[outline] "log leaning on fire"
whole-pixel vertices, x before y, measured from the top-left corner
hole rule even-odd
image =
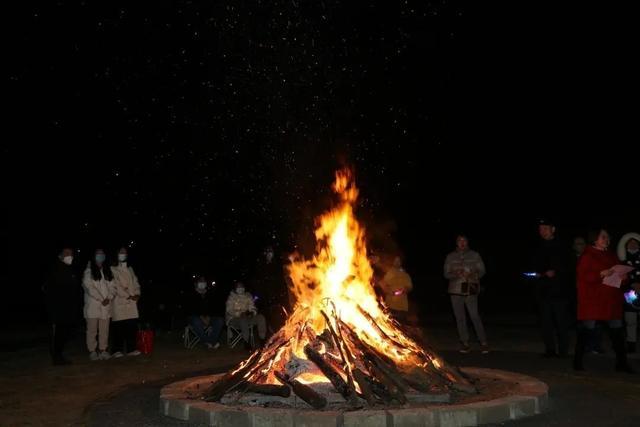
[[[255,352],[247,361],[244,367],[232,373],[228,373],[220,379],[214,383],[207,389],[203,392],[204,400],[209,402],[214,401],[219,401],[226,392],[240,385],[246,381],[246,375],[253,367],[259,359],[259,355]]]
[[[336,390],[351,404],[356,405],[358,404],[357,397],[354,391],[334,368],[324,359],[323,355],[319,353],[308,344],[304,348],[305,355],[320,369],[325,376],[333,385]]]
[[[205,401],[212,402],[219,401],[227,392],[231,391],[244,384],[260,369],[264,367],[275,355],[280,348],[289,343],[292,339],[288,339],[275,346],[269,351],[262,351],[254,353],[247,361],[244,366],[233,373],[229,373],[209,387],[203,394]]]
[[[315,409],[324,409],[327,405],[327,401],[325,397],[318,393],[310,387],[294,379],[290,379],[287,375],[275,370],[274,374],[277,379],[291,388],[296,395]]]

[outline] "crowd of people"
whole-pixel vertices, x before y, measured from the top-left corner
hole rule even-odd
[[[616,354],[616,370],[632,373],[626,353],[636,351],[638,320],[640,313],[640,234],[628,233],[619,240],[616,253],[610,249],[611,240],[607,229],[597,229],[587,237],[575,237],[572,251],[565,247],[556,236],[556,228],[553,222],[544,219],[538,223],[539,238],[523,275],[531,282],[536,301],[545,357],[569,357],[570,331],[574,325],[577,330],[573,361],[574,370],[584,370],[584,355],[594,352],[602,352],[602,329],[607,326],[612,347]],[[114,255],[115,262],[109,264],[104,249],[96,249],[81,278],[77,276],[72,266],[74,254],[72,247],[62,250],[43,288],[48,311],[52,324],[51,354],[54,364],[68,364],[62,350],[73,326],[77,290],[84,290],[84,317],[86,321],[86,346],[91,360],[104,360],[114,357],[135,356],[140,354],[135,345],[139,314],[137,303],[141,296],[141,287],[133,268],[129,265],[127,248],[123,247]],[[236,332],[248,348],[258,346],[265,340],[268,328],[266,317],[256,308],[255,299],[243,282],[236,281],[225,300],[214,283],[199,275],[181,303],[187,323],[203,345],[212,350],[219,348],[224,329]],[[445,257],[443,272],[460,342],[460,353],[472,352],[467,316],[473,326],[481,354],[490,353],[489,343],[479,309],[479,296],[483,288],[481,282],[486,270],[482,257],[470,247],[469,238],[464,234],[455,235],[455,249]],[[393,316],[401,323],[407,321],[409,313],[409,294],[413,288],[412,277],[403,269],[401,257],[393,256],[384,263],[379,256],[371,256],[376,291]],[[272,265],[273,254],[271,249],[265,258],[267,267]]]
[[[82,312],[86,322],[86,333],[85,340],[90,360],[95,361],[126,356],[137,356],[141,353],[136,347],[137,320],[139,316],[137,304],[141,294],[141,288],[133,268],[127,264],[128,252],[126,247],[120,248],[115,257],[117,261],[111,265],[106,262],[107,258],[104,250],[100,248],[96,249],[81,278],[77,274],[73,266],[74,250],[68,247],[62,250],[43,286],[45,302],[52,325],[51,354],[54,365],[64,365],[70,363],[63,353],[65,343],[71,335],[80,305],[79,292],[81,288],[84,292]],[[112,330],[111,345],[109,341],[110,329]]]

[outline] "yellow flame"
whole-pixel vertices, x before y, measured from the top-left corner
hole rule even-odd
[[[413,361],[418,362],[414,352],[420,351],[419,347],[399,330],[377,299],[372,283],[373,272],[367,256],[364,228],[359,224],[354,214],[354,207],[358,194],[351,171],[347,169],[337,172],[333,188],[339,197],[339,202],[332,210],[320,216],[315,234],[317,243],[316,254],[310,259],[305,259],[298,254],[294,254],[288,270],[297,304],[285,327],[288,334],[294,334],[301,324],[306,322],[313,331],[322,332],[326,326],[320,311],[331,312],[334,306],[337,316],[346,324],[354,330],[361,339],[390,357],[398,363]],[[305,336],[292,351],[297,357],[306,358],[303,349],[308,340]],[[366,312],[376,323],[377,327],[361,312]],[[396,346],[385,334],[401,344]]]

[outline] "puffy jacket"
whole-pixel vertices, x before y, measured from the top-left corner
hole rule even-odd
[[[242,293],[244,294],[239,294],[234,291],[232,291],[229,296],[226,303],[226,322],[228,323],[230,319],[242,316],[245,312],[250,311],[254,313],[258,313],[257,312],[253,299],[252,295],[248,292]]]
[[[85,270],[82,284],[84,289],[84,318],[90,318],[109,319],[111,316],[112,306],[112,301],[116,294],[115,282],[106,280],[102,271],[100,280],[94,280],[91,273],[91,268]],[[103,300],[108,298],[110,301],[106,306],[102,304]]]
[[[134,272],[133,268],[122,263],[117,266],[111,267],[114,278],[114,282],[116,294],[112,304],[112,320],[117,321],[121,320],[134,319],[139,317],[137,302],[128,298],[131,296],[140,295],[140,286],[137,277]]]
[[[462,251],[456,250],[447,255],[444,265],[444,277],[449,280],[448,293],[453,294],[462,294],[462,283],[466,282],[473,283],[479,283],[479,281],[485,274],[485,265],[480,255],[476,252],[472,250],[468,250]],[[468,279],[460,277],[455,273],[459,270],[464,270],[470,274]]]

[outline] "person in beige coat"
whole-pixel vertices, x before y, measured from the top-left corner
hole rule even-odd
[[[137,304],[141,294],[140,286],[136,275],[133,269],[128,263],[128,252],[127,248],[123,247],[118,250],[116,265],[110,268],[113,274],[116,291],[116,295],[113,301],[112,308],[112,326],[113,336],[112,345],[113,357],[118,358],[125,355],[130,356],[136,356],[142,354],[136,348],[136,334],[138,326],[138,320],[139,316]]]
[[[444,265],[444,277],[449,280],[448,292],[450,296],[460,339],[462,346],[459,352],[467,354],[470,350],[465,307],[468,312],[475,329],[476,335],[481,345],[481,351],[484,355],[489,352],[485,330],[478,311],[478,297],[480,282],[485,273],[485,266],[481,257],[478,253],[470,249],[467,237],[461,234],[456,237],[456,249],[447,256]]]
[[[82,285],[84,289],[84,316],[87,324],[86,337],[86,344],[92,361],[109,359],[111,355],[107,352],[109,336],[109,326],[112,308],[111,304],[116,292],[111,269],[107,266],[105,252],[98,248],[84,273]],[[95,340],[97,335],[100,340]]]

